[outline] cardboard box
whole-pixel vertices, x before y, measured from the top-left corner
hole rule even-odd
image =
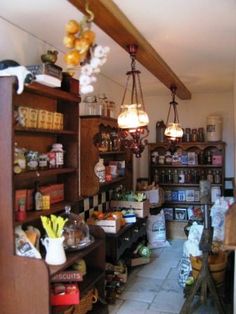
[[[216,155],[213,154],[212,159],[212,164],[214,165],[221,166],[223,162],[223,156],[218,154],[219,155],[214,154]]]
[[[110,205],[111,208],[114,209],[134,209],[134,211],[137,217],[142,218],[148,216],[150,207],[150,204],[148,200],[142,201],[144,202],[127,201],[123,201],[111,200]]]
[[[57,112],[53,112],[53,127],[51,127],[55,130],[59,130],[60,129],[61,121],[61,114]]]
[[[51,295],[51,305],[62,305],[79,304],[80,302],[80,295],[78,287],[76,284],[64,284],[65,288],[65,293],[63,294],[55,294],[55,290],[53,289],[52,288]]]
[[[49,129],[53,129],[53,112],[47,111],[46,122],[46,128]]]
[[[51,185],[50,198],[50,203],[52,204],[57,203],[63,201],[64,201],[64,184],[62,183],[60,184],[53,184]]]
[[[25,211],[26,209],[26,203],[27,195],[27,191],[26,189],[22,189],[20,190],[16,190],[15,193],[15,210],[16,212],[19,208],[20,203],[22,202],[21,207],[22,209],[24,205]]]
[[[41,129],[46,129],[47,127],[46,120],[47,122],[47,110],[40,110],[42,109],[38,110],[38,122],[37,127]]]
[[[37,128],[38,122],[37,123],[38,119],[38,110],[33,108],[28,108],[28,118],[27,127],[32,128]]]
[[[19,124],[21,124],[21,126],[26,127],[28,127],[28,121],[29,111],[28,109],[30,108],[23,106],[19,106],[18,109],[18,113],[21,118],[20,121],[23,121]]]
[[[117,233],[119,231],[120,227],[120,222],[117,218],[116,220],[97,220],[96,219],[95,224],[99,226],[107,233]]]
[[[139,257],[135,258],[132,258],[131,261],[131,266],[137,266],[147,264],[150,262],[150,257]]]

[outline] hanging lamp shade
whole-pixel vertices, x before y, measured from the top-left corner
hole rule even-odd
[[[171,88],[172,96],[172,100],[170,103],[166,124],[167,126],[164,133],[168,140],[169,139],[171,141],[177,141],[181,138],[183,137],[183,130],[180,125],[179,120],[177,109],[177,107],[178,103],[175,100],[176,87],[172,86]],[[169,122],[170,117],[171,113],[171,108],[173,111],[173,122]]]
[[[140,71],[136,70],[135,63],[135,57],[137,49],[137,45],[129,45],[128,48],[131,58],[131,71],[127,71],[127,79],[119,116],[118,117],[118,126],[121,132],[119,132],[123,145],[134,153],[137,158],[141,157],[141,154],[147,144],[147,140],[145,139],[149,133],[148,127],[149,119],[145,109],[140,79]],[[131,80],[131,92],[130,100],[127,104],[126,96],[128,88],[129,82]]]

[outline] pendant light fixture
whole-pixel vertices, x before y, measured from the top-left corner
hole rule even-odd
[[[172,96],[172,100],[170,103],[167,119],[165,133],[164,133],[168,140],[173,141],[171,142],[179,141],[181,137],[182,139],[183,134],[183,130],[180,125],[179,120],[177,109],[177,107],[178,103],[175,100],[176,91],[176,87],[174,86],[171,87]],[[172,108],[173,110],[173,122],[169,122],[171,111]]]
[[[141,87],[140,78],[140,71],[136,70],[135,63],[135,58],[138,46],[133,44],[128,46],[128,50],[131,58],[131,71],[127,71],[127,79],[124,94],[122,100],[121,109],[118,118],[119,135],[124,146],[124,147],[129,149],[138,158],[140,158],[143,151],[148,142],[145,138],[148,136],[149,132],[148,127],[149,119],[144,106],[143,95]],[[129,102],[126,102],[126,96],[130,79],[131,79],[132,83],[131,88],[131,98]]]

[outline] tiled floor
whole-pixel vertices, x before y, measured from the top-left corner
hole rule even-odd
[[[182,257],[183,240],[175,240],[170,243],[170,247],[163,248],[152,250],[152,259],[150,263],[146,265],[134,268],[130,275],[124,291],[116,301],[116,305],[109,305],[109,314],[179,314],[184,301],[183,288],[178,285],[178,275],[180,258]],[[207,306],[196,304],[189,314],[216,314],[217,312],[212,302],[209,301]]]

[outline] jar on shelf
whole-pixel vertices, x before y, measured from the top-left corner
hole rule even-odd
[[[101,157],[96,165],[95,164],[94,171],[95,173],[98,178],[99,182],[100,183],[104,183],[105,181],[105,170],[104,161]]]
[[[204,128],[198,128],[198,141],[200,142],[204,142]]]
[[[56,143],[52,145],[52,147],[51,152],[55,154],[54,155],[55,168],[62,168],[64,165],[64,154],[63,145],[59,143]]]
[[[47,169],[48,165],[48,155],[45,153],[41,154],[39,156],[39,168],[42,169]]]
[[[191,142],[191,129],[190,128],[186,128],[185,131],[186,138],[186,142]]]
[[[172,163],[172,156],[170,151],[167,151],[165,155],[165,164],[167,164],[171,165]]]
[[[97,97],[97,100],[101,108],[102,117],[103,116],[107,116],[108,104],[108,100],[105,94],[103,92],[101,95],[100,93]]]
[[[86,96],[84,100],[85,105],[86,107],[86,111],[88,114],[89,115],[95,115],[100,114],[96,111],[98,111],[98,105],[97,101],[96,96]]]
[[[26,155],[26,159],[27,169],[30,170],[37,170],[38,168],[38,159],[39,153],[36,151],[28,151]]]

